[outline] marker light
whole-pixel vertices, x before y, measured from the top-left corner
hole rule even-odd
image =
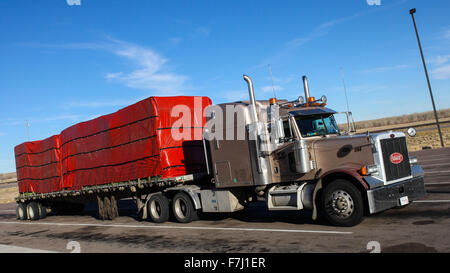
[[[365,176],[370,175],[370,174],[378,172],[378,168],[377,165],[366,165],[368,166],[364,166],[360,169],[360,173]]]
[[[308,102],[314,102],[315,101],[315,97],[308,97]]]
[[[272,105],[277,103],[277,102],[276,98],[271,98],[270,100],[269,98],[269,103]]]

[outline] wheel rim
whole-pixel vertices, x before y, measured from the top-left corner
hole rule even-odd
[[[354,210],[354,202],[352,197],[346,191],[342,190],[335,190],[331,195],[330,199],[327,201],[328,207],[329,212],[334,215],[340,218],[344,219],[348,218],[353,214]]]
[[[187,205],[185,201],[181,199],[177,199],[175,202],[175,212],[177,216],[181,219],[182,219],[186,218],[187,210]]]
[[[24,211],[22,207],[20,205],[18,208],[18,214],[20,219],[23,219],[24,217]]]
[[[153,200],[150,207],[152,216],[156,219],[159,219],[161,216],[161,211],[162,211],[160,202]]]
[[[34,217],[34,212],[32,208],[30,207],[32,206],[28,206],[28,214],[30,219],[33,219]]]

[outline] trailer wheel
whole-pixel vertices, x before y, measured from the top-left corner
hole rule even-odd
[[[27,206],[27,211],[28,219],[34,221],[39,219],[39,208],[38,203],[34,202],[30,202]]]
[[[190,197],[186,194],[182,192],[176,194],[172,200],[172,210],[174,215],[178,222],[183,223],[188,223],[192,221],[197,219],[198,216],[193,203]]]
[[[147,204],[147,210],[153,222],[160,223],[162,223],[168,221],[170,213],[169,212],[170,209],[169,202],[168,198],[162,194],[158,193],[159,194],[154,194],[149,200]]]
[[[47,214],[47,210],[46,205],[45,207],[42,203],[38,203],[38,209],[39,215],[39,219],[43,219],[46,218]]]
[[[363,220],[364,210],[363,200],[360,192],[350,181],[339,179],[328,184],[323,191],[322,202],[322,213],[325,219],[334,226],[346,226],[348,227],[357,225]]]
[[[18,203],[16,207],[16,218],[19,220],[26,220],[28,216],[27,215],[27,211],[26,206],[27,208],[26,204],[22,203]]]

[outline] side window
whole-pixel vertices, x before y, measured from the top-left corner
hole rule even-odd
[[[286,138],[292,138],[291,128],[290,127],[289,120],[284,120],[283,123],[284,133]]]

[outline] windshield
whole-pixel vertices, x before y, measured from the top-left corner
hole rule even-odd
[[[296,116],[295,119],[298,127],[301,133],[302,137],[309,137],[322,135],[333,134],[339,134],[339,130],[333,115],[315,115],[311,116]]]

